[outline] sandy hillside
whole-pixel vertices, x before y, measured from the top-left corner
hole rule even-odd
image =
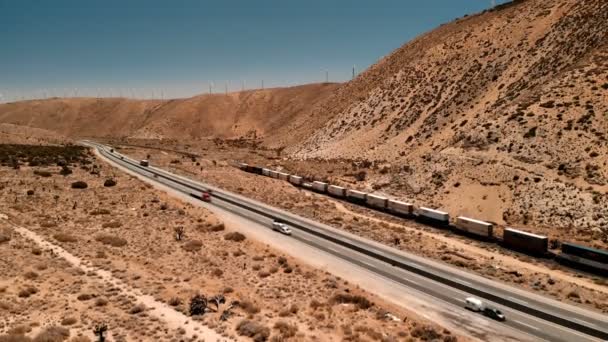
[[[517,2],[447,24],[406,44],[336,92],[319,121],[330,120],[303,143],[285,150],[297,158],[350,158],[364,161],[352,164],[353,172],[368,171],[368,180],[355,186],[447,209],[455,214],[471,215],[503,224],[538,225],[568,229],[574,234],[579,230],[594,230],[601,239],[608,239],[608,210],[605,204],[608,191],[608,52],[608,2],[599,0],[571,0],[545,1],[529,0]]]
[[[99,99],[91,98],[51,99],[19,102],[0,105],[0,122],[42,128],[72,137],[127,137],[177,139],[208,137],[240,138],[238,137],[259,138],[281,129],[289,123],[296,122],[336,88],[337,84],[312,84],[302,86],[248,91],[225,94],[202,95],[187,99],[171,100],[135,100],[120,98]]]

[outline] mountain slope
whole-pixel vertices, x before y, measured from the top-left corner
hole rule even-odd
[[[301,143],[286,149],[296,159],[321,158],[366,159],[391,171],[370,178],[365,186],[396,196],[501,223],[594,230],[605,240],[608,236],[608,185],[608,24],[608,2],[601,0],[515,1],[484,13],[456,20],[405,44],[355,79],[337,90],[330,101],[323,104],[323,114],[316,119],[322,126]]]

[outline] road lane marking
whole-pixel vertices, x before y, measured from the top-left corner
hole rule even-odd
[[[594,326],[598,326],[595,324],[591,323],[584,320],[579,319],[575,318],[571,318],[571,319],[580,323],[584,325]]]
[[[536,327],[522,322],[518,320],[511,320],[516,323],[530,328],[539,331],[537,330],[541,330],[540,329]]]
[[[466,285],[467,285],[471,286],[472,284],[470,282],[463,280],[459,278],[455,278],[456,281],[457,279],[457,281]]]
[[[506,297],[515,302],[522,304],[529,305],[529,303],[523,300],[510,296],[507,295]]]

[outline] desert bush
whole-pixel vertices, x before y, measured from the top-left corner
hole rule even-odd
[[[236,328],[237,332],[240,336],[244,336],[252,338],[256,342],[262,342],[267,341],[270,334],[270,329],[264,326],[257,322],[249,320],[243,320],[238,323]]]
[[[93,298],[92,295],[91,295],[87,293],[84,293],[79,295],[78,294],[77,299],[80,301],[87,301]]]
[[[113,179],[106,179],[104,182],[104,187],[112,187],[116,185],[118,183]]]
[[[24,274],[24,278],[32,280],[32,279],[36,279],[38,276],[37,272],[29,271]]]
[[[102,227],[105,228],[118,228],[122,226],[122,223],[118,221],[109,221],[111,222],[106,222],[102,224]]]
[[[38,176],[46,178],[46,177],[50,177],[53,175],[49,172],[44,170],[34,170],[33,173]]]
[[[259,277],[261,278],[265,278],[271,275],[270,274],[268,271],[260,271],[258,274]]]
[[[109,215],[111,213],[108,209],[100,208],[101,209],[96,209],[88,213],[91,215]]]
[[[346,293],[341,293],[339,294],[335,294],[329,301],[335,304],[352,304],[356,305],[356,307],[360,309],[365,310],[369,308],[373,305],[368,299],[362,296],[358,295],[353,295]]]
[[[247,313],[251,315],[252,315],[256,314],[260,312],[260,308],[252,302],[249,300],[243,300],[242,302],[241,300],[239,306]]]
[[[62,168],[59,173],[60,173],[60,175],[66,176],[71,174],[73,173],[71,169],[68,166],[64,165],[63,164]]]
[[[36,294],[38,291],[35,287],[31,286],[29,286],[19,291],[18,296],[21,298],[27,298],[34,294]]]
[[[9,242],[11,240],[11,236],[7,233],[3,232],[0,232],[0,244],[2,243]]]
[[[54,239],[60,242],[69,243],[76,242],[78,241],[76,237],[70,235],[65,233],[57,233],[53,235],[53,237]]]
[[[189,252],[193,252],[200,251],[203,245],[203,244],[201,241],[197,240],[190,240],[183,245],[183,249]]]
[[[107,305],[108,301],[104,298],[97,298],[95,301],[95,306],[99,306],[98,307]]]
[[[0,342],[32,342],[31,338],[27,337],[22,334],[13,334],[9,333],[9,334],[0,335]]]
[[[7,334],[12,335],[23,335],[32,331],[31,325],[23,324],[22,325],[18,325],[13,327],[7,331]]]
[[[71,184],[71,187],[74,189],[85,189],[89,186],[88,185],[86,182],[82,181],[76,181]]]
[[[138,314],[145,311],[146,309],[145,305],[144,305],[140,303],[132,307],[129,311],[130,314]]]
[[[104,234],[100,235],[97,235],[95,239],[100,242],[104,244],[113,246],[114,247],[121,247],[126,245],[128,241],[124,239],[116,236]]]
[[[35,191],[34,193],[34,190],[33,190],[29,189],[31,190],[27,190],[26,194],[29,196],[30,196],[34,195]]]
[[[423,341],[434,341],[438,340],[442,336],[441,333],[437,332],[433,327],[429,326],[417,326],[410,332],[411,336],[419,339]]]
[[[297,314],[298,310],[298,309],[297,305],[294,304],[290,305],[292,306],[286,307],[279,312],[279,316],[282,317],[286,317],[292,314]]]
[[[223,275],[223,271],[221,269],[217,268],[212,271],[212,275],[216,277],[221,277]]]
[[[245,235],[242,234],[238,232],[231,232],[226,234],[225,233],[224,239],[230,241],[240,242],[246,239]]]
[[[68,338],[70,334],[68,329],[62,327],[54,326],[50,326],[41,331],[33,340],[33,342],[60,342],[64,341]]]
[[[40,248],[34,247],[32,250],[32,254],[36,255],[40,255],[42,254],[42,250]]]
[[[183,226],[179,226],[174,228],[175,238],[177,241],[181,241],[185,234],[185,230]]]
[[[172,306],[179,306],[181,303],[182,302],[180,298],[178,297],[172,297],[168,302],[169,305]]]
[[[78,320],[74,317],[66,317],[61,321],[61,325],[65,325],[64,326],[68,325],[72,325],[76,323],[77,323]]]
[[[217,232],[225,230],[225,226],[223,222],[216,224],[211,226],[208,230],[208,231],[213,232]]]
[[[274,326],[273,328],[279,331],[283,338],[287,338],[295,336],[298,330],[297,326],[289,324],[289,323],[282,321],[277,321]]]
[[[208,303],[207,299],[204,295],[198,294],[196,294],[191,298],[190,303],[190,314],[191,316],[202,315],[205,313]]]

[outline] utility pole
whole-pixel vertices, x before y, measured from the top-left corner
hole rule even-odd
[[[326,70],[325,73],[325,83],[328,83],[328,70]]]
[[[226,81],[225,84],[225,95],[229,94],[228,93],[228,81]]]
[[[264,88],[264,80],[261,81],[261,87],[263,91]]]
[[[353,65],[352,70],[352,79],[356,78],[355,77],[355,65]]]
[[[242,92],[244,92],[245,88],[245,80],[242,80]]]

